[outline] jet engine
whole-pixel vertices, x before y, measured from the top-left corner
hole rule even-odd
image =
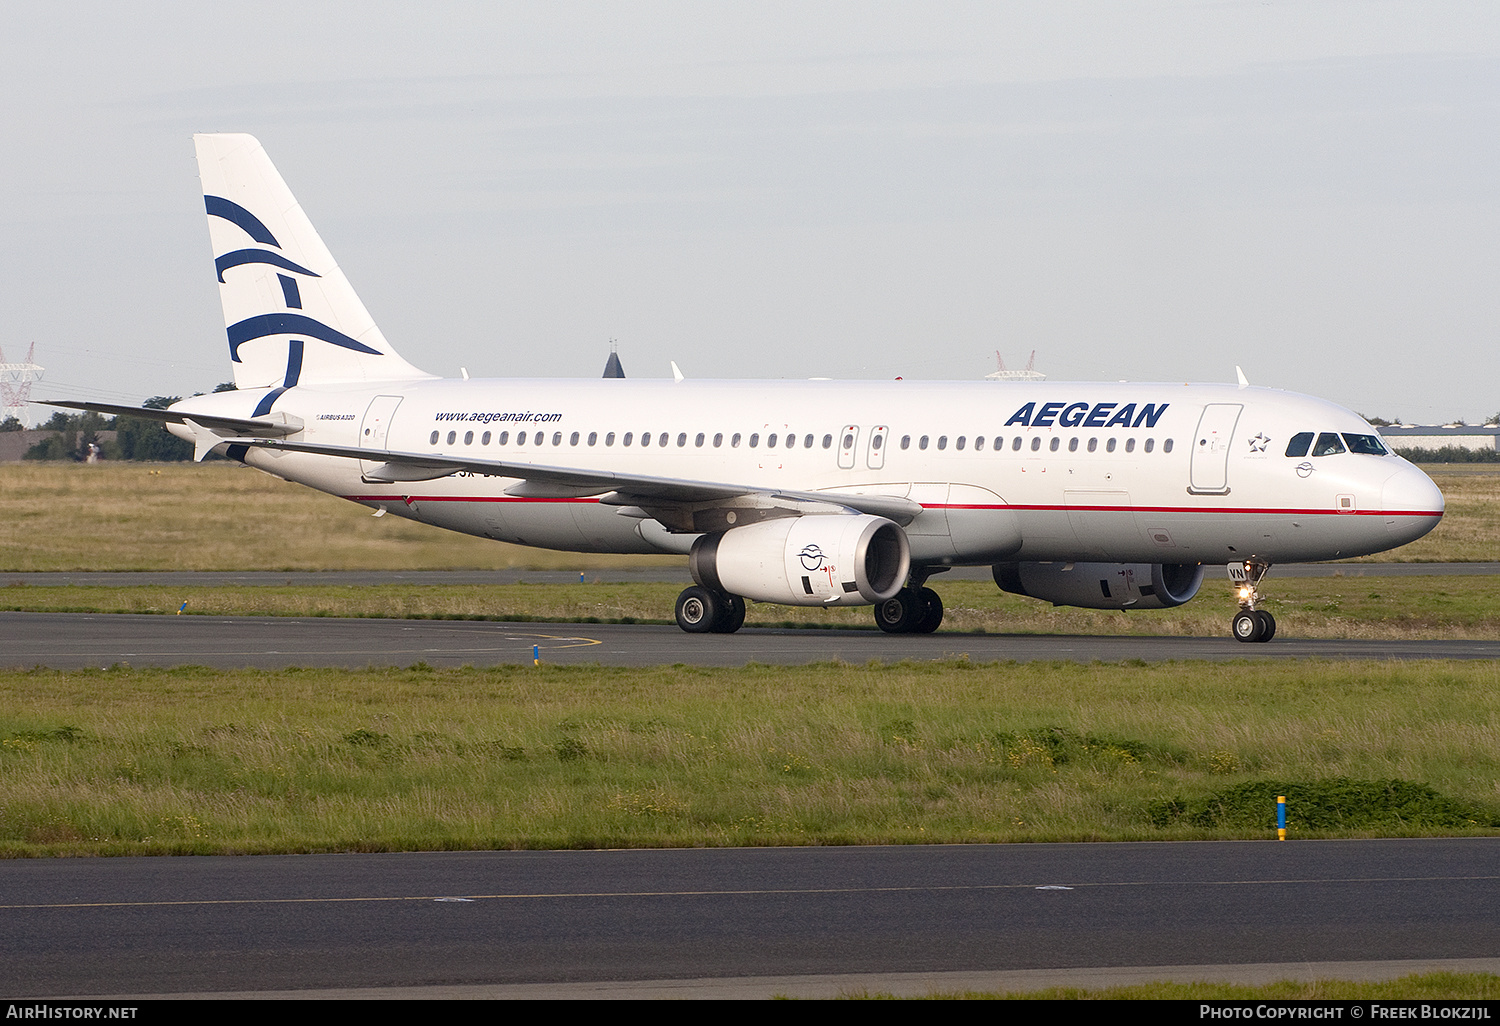
[[[688,565],[695,582],[705,588],[760,601],[809,606],[862,605],[885,601],[895,595],[905,583],[911,561],[908,539],[900,527],[888,519],[866,514],[819,514],[775,519],[702,536],[693,544]]]
[[[994,580],[1003,591],[1049,601],[1055,605],[1107,609],[1153,609],[1174,607],[1186,603],[1197,594],[1205,571],[1201,564],[1138,564],[1034,562],[996,563],[993,568]]]

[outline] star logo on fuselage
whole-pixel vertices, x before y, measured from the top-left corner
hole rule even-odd
[[[1258,453],[1265,452],[1270,439],[1262,433],[1259,433],[1249,440],[1250,451]]]

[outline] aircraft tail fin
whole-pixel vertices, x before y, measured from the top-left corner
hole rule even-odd
[[[409,380],[432,377],[407,363],[387,342],[256,138],[245,134],[201,134],[194,137],[235,382],[240,389],[348,382]]]

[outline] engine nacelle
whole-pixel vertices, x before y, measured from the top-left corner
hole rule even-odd
[[[1106,609],[1159,609],[1182,605],[1195,596],[1203,580],[1204,570],[1202,564],[1124,564],[1102,563],[1021,562],[994,564],[993,577],[1003,591],[1049,601],[1056,605]]]
[[[700,586],[759,601],[808,606],[861,605],[885,601],[895,595],[905,583],[910,565],[910,549],[905,533],[893,521],[870,515],[829,514],[779,518],[703,536],[693,544],[688,567]]]

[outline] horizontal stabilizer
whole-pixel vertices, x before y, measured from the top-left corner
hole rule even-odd
[[[191,420],[199,426],[224,435],[246,435],[254,437],[283,437],[303,430],[303,423],[300,418],[277,412],[260,418],[237,418],[162,409],[124,406],[103,403],[47,400],[39,403],[46,405],[90,411],[113,416],[122,416],[185,425]]]

